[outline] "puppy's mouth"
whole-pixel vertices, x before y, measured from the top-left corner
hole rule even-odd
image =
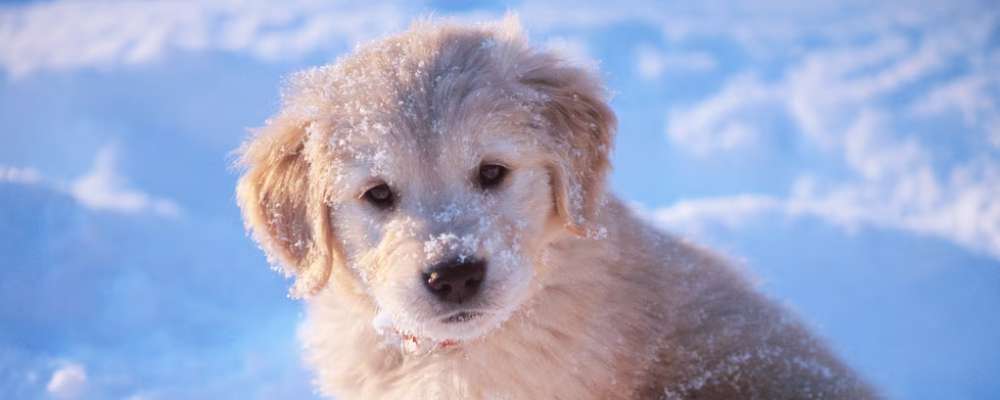
[[[448,324],[464,323],[480,318],[485,314],[483,312],[475,311],[460,311],[442,319],[442,322]]]

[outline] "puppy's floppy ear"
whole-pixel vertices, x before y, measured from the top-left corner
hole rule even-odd
[[[335,251],[332,245],[329,220],[330,215],[326,201],[325,186],[312,172],[306,150],[308,121],[282,114],[271,120],[241,147],[239,163],[245,170],[237,185],[237,199],[247,228],[266,253],[270,262],[278,266],[287,275],[296,275],[296,281],[289,293],[294,297],[301,297],[314,293],[323,287],[328,281]]]
[[[605,177],[609,168],[609,154],[616,127],[616,117],[605,101],[605,92],[598,78],[593,72],[567,63],[550,54],[535,54],[527,64],[531,66],[520,74],[520,81],[541,94],[541,112],[554,139],[553,152],[556,156],[548,166],[553,184],[556,210],[568,229],[581,235],[594,233],[590,225],[603,202]]]

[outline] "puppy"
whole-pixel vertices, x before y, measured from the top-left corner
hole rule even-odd
[[[309,312],[300,330],[306,361],[316,370],[318,387],[324,394],[344,399],[865,399],[876,395],[790,314],[756,292],[735,269],[706,250],[653,229],[604,189],[616,119],[594,74],[527,45],[515,17],[491,25],[465,26],[420,21],[403,34],[367,44],[332,64],[295,74],[283,95],[283,108],[240,149],[243,172],[236,194],[249,230],[275,265],[295,279],[291,295],[304,298]]]

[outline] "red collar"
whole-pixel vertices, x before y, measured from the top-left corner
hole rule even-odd
[[[423,348],[424,352],[428,352],[456,347],[461,343],[458,340],[448,339],[441,341],[433,341],[432,339],[416,337],[415,335],[393,331],[401,338],[401,347],[406,351],[412,353],[420,353],[422,349],[422,346],[427,346],[432,343],[431,347]]]

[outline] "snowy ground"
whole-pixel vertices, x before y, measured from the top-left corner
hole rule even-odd
[[[234,200],[230,150],[276,109],[282,76],[301,67],[328,62],[360,41],[403,28],[411,18],[429,13],[469,20],[494,18],[510,8],[519,12],[534,41],[583,62],[597,62],[616,95],[612,103],[621,122],[611,187],[664,228],[705,241],[745,264],[760,277],[761,288],[800,312],[849,361],[894,399],[991,398],[1000,390],[1000,195],[1000,9],[989,2],[843,2],[826,5],[786,1],[734,4],[697,1],[670,5],[624,1],[605,6],[570,3],[405,2],[360,6],[291,2],[279,8],[262,4],[164,2],[142,3],[55,2],[0,4],[0,398],[310,398],[309,376],[299,365],[294,335],[300,307],[283,296],[289,283],[268,269],[263,256],[244,235]]]

